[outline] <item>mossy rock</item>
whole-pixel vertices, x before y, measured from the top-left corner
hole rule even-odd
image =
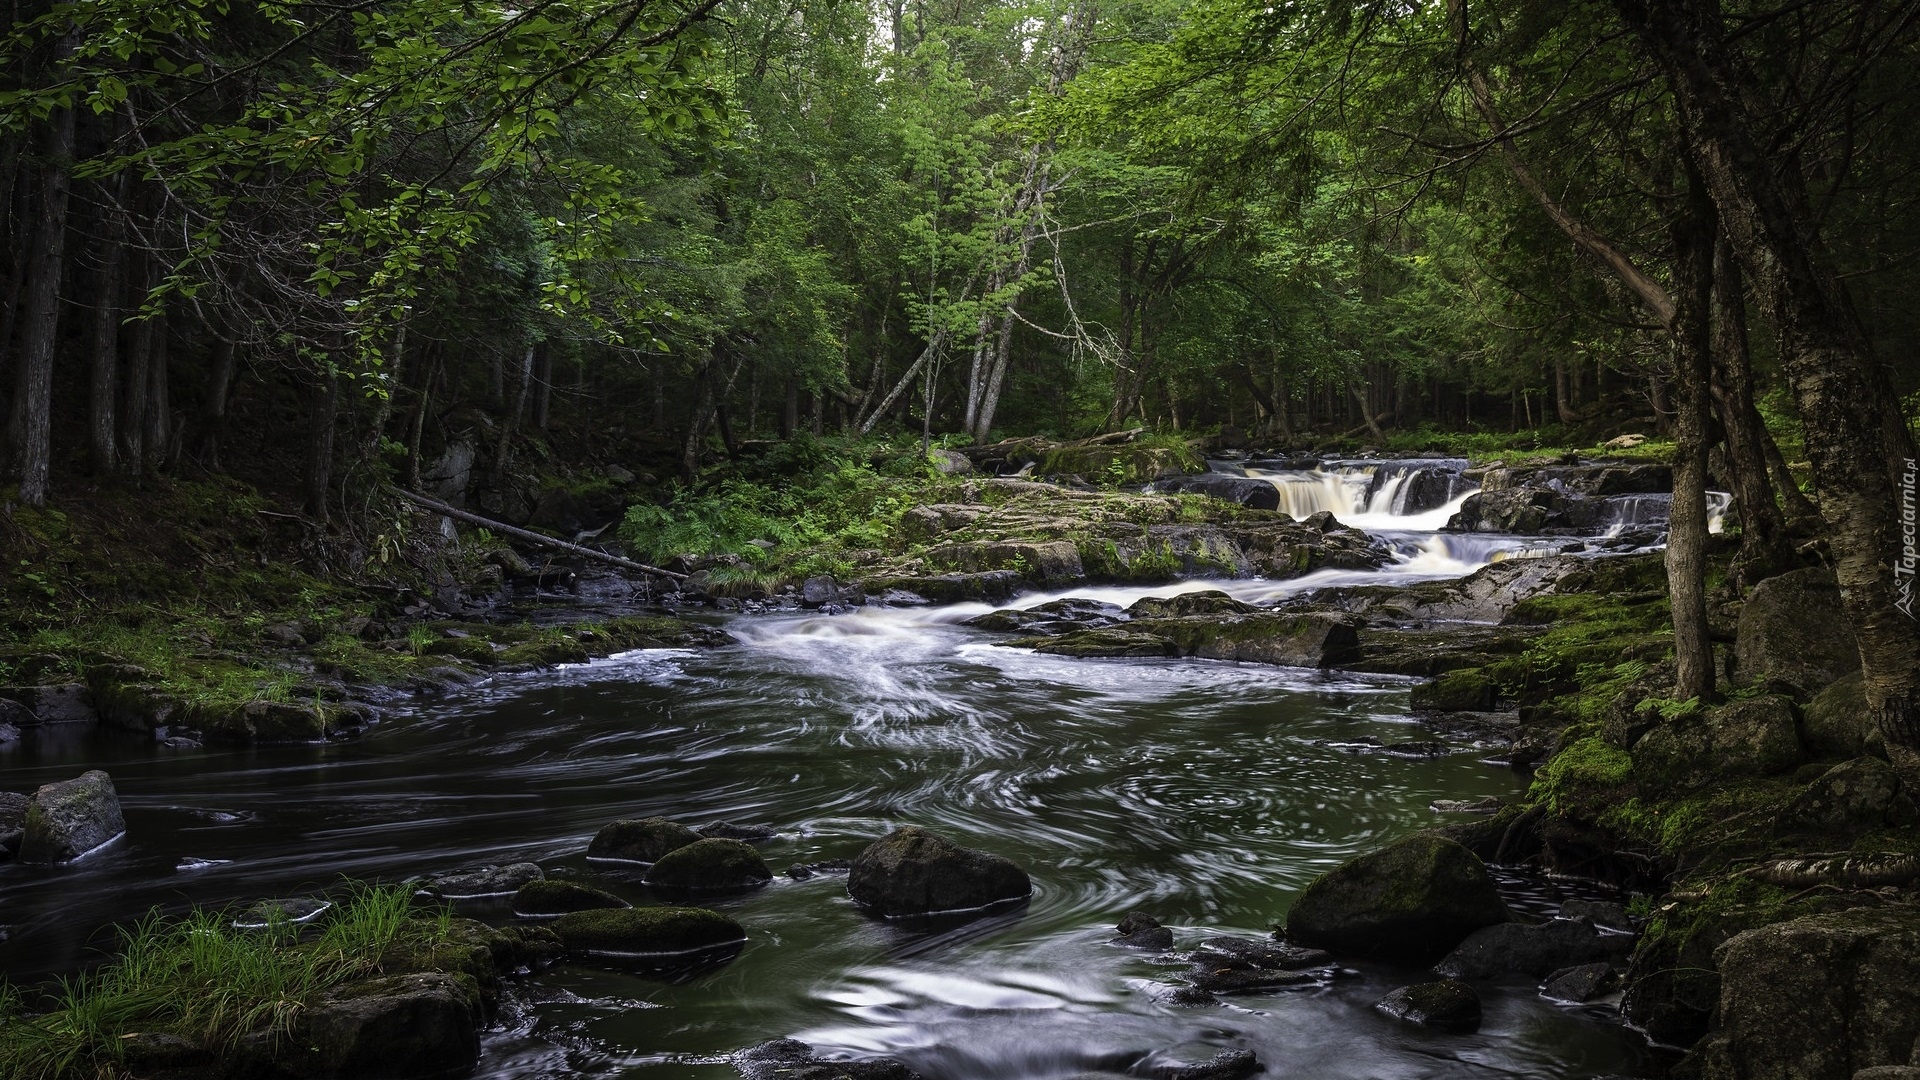
[[[1295,900],[1285,919],[1286,936],[1299,943],[1393,962],[1430,963],[1445,954],[1474,930],[1508,921],[1511,916],[1482,860],[1462,845],[1432,833],[1418,833],[1371,854],[1357,857],[1319,877]]]
[[[112,780],[107,773],[93,769],[75,779],[42,785],[30,798],[25,811],[19,857],[23,863],[59,864],[77,860],[107,845],[125,832],[126,827]]]
[[[1414,708],[1434,711],[1487,711],[1493,709],[1498,697],[1498,686],[1481,668],[1451,670],[1430,681],[1415,686],[1411,693],[1411,702]]]
[[[1247,614],[1259,611],[1258,607],[1236,600],[1221,590],[1204,590],[1163,598],[1148,597],[1137,601],[1126,610],[1133,618],[1166,618]]]
[[[585,854],[589,860],[651,864],[672,851],[699,841],[703,838],[691,828],[661,817],[652,817],[641,819],[623,819],[608,824],[596,833]]]
[[[1860,670],[1859,648],[1832,572],[1824,567],[1808,567],[1761,581],[1749,594],[1739,616],[1735,652],[1736,674],[1743,682],[1769,682],[1793,687],[1803,701],[1843,676]]]
[[[769,883],[773,875],[765,861],[751,845],[739,840],[714,838],[706,838],[675,849],[658,859],[644,877],[649,887],[667,890],[703,891],[733,891],[753,888]]]
[[[1805,760],[1794,704],[1786,698],[1776,695],[1729,703],[1701,714],[1689,715],[1655,725],[1631,747],[1634,780],[1644,791],[1691,790],[1732,779],[1775,775],[1790,770]]]
[[[511,907],[516,915],[532,918],[547,918],[580,911],[623,908],[631,906],[628,902],[608,892],[573,881],[542,879],[525,884],[514,894]]]
[[[1031,649],[1039,653],[1080,658],[1150,658],[1179,656],[1179,649],[1165,637],[1115,628],[1103,628],[1072,632],[1055,636],[1019,638],[996,643],[1004,647]]]
[[[1841,835],[1916,824],[1920,817],[1911,794],[1891,765],[1874,757],[1861,757],[1827,769],[1779,815],[1779,826]]]
[[[497,662],[498,651],[490,641],[477,637],[443,637],[430,642],[421,650],[424,655],[447,657],[484,665],[491,665]]]
[[[586,956],[633,958],[688,956],[727,949],[745,942],[746,934],[740,924],[723,914],[700,908],[663,906],[657,907],[588,910],[561,915],[549,925],[567,951]]]
[[[965,848],[927,830],[909,826],[897,830],[868,846],[851,864],[847,886],[848,894],[867,911],[882,917],[907,917],[977,912],[1027,899],[1033,888],[1028,873],[1012,862],[995,854]]]
[[[546,667],[569,663],[584,663],[592,659],[590,651],[578,640],[568,638],[555,640],[530,641],[510,646],[497,654],[498,663],[510,666]]]
[[[1822,691],[1805,707],[1803,715],[1803,732],[1809,751],[1819,757],[1844,760],[1868,754],[1884,757],[1884,742],[1868,711],[1862,673],[1855,671],[1844,676]]]

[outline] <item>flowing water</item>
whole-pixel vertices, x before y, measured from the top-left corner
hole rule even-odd
[[[771,825],[781,834],[763,850],[772,866],[850,857],[890,828],[915,823],[1011,858],[1031,870],[1037,891],[1028,907],[939,932],[875,922],[853,909],[840,874],[777,881],[758,892],[714,902],[749,928],[750,944],[733,964],[679,983],[566,964],[518,986],[501,1028],[487,1035],[481,1077],[730,1078],[725,1053],[772,1037],[795,1036],[834,1056],[895,1055],[934,1080],[1039,1080],[1197,1060],[1230,1046],[1254,1049],[1271,1077],[1319,1078],[1587,1077],[1649,1068],[1643,1043],[1599,1008],[1553,1005],[1520,979],[1487,990],[1487,1022],[1474,1036],[1427,1034],[1372,1012],[1370,1003],[1423,973],[1362,965],[1327,983],[1184,1009],[1160,1002],[1180,969],[1108,944],[1113,923],[1134,908],[1156,914],[1188,945],[1211,932],[1263,936],[1316,873],[1384,841],[1441,822],[1430,801],[1519,794],[1525,779],[1463,752],[1423,761],[1364,751],[1365,745],[1423,738],[1410,719],[1405,681],[1201,661],[1078,661],[1007,649],[957,621],[984,607],[742,617],[726,623],[739,643],[710,651],[642,651],[587,665],[498,679],[447,700],[396,707],[367,737],[339,744],[177,752],[110,735],[52,728],[0,753],[0,788],[23,790],[95,765],[111,770],[126,808],[128,838],[70,868],[0,867],[0,968],[17,979],[73,970],[113,941],[101,928],[148,910],[303,894],[349,877],[384,878],[525,858],[650,903],[636,879],[590,870],[581,853],[600,824],[640,816]],[[1462,572],[1417,549],[1376,580]],[[1075,592],[1119,602],[1218,582]],[[1546,886],[1514,881],[1515,901],[1547,911]],[[1234,592],[1269,599],[1303,584],[1240,582]]]

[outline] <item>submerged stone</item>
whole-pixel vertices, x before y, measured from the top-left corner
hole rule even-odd
[[[925,1080],[921,1076],[899,1061],[884,1058],[860,1061],[829,1060],[816,1057],[811,1046],[793,1039],[777,1039],[735,1054],[732,1063],[746,1080]]]

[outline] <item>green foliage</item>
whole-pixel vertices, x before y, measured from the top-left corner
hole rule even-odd
[[[380,957],[403,936],[433,943],[446,935],[444,919],[416,919],[408,887],[348,884],[320,919],[317,936],[279,918],[260,931],[235,929],[231,912],[196,910],[176,919],[153,913],[122,933],[117,957],[96,971],[63,981],[40,1011],[32,1011],[32,996],[15,991],[0,997],[0,1080],[64,1080],[117,1074],[125,1036],[140,1032],[170,1033],[213,1052],[231,1048],[245,1035],[262,1031],[283,1037],[305,1005],[327,989],[379,971]]]
[[[754,476],[731,475],[705,486],[672,488],[665,503],[631,506],[620,529],[621,540],[641,558],[664,560],[680,554],[739,557],[754,565],[786,565],[799,558],[834,561],[836,551],[891,548],[902,515],[916,505],[936,500],[940,483],[917,452],[883,448],[876,452],[857,446],[837,450],[825,443],[802,439],[785,443],[761,462]]]

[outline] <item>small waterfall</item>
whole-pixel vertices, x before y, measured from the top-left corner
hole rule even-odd
[[[1632,528],[1655,527],[1664,530],[1670,521],[1672,498],[1671,493],[1649,493],[1613,496],[1606,499],[1597,523],[1604,527],[1604,536],[1614,536]],[[1706,494],[1708,532],[1717,534],[1723,530],[1726,511],[1730,508],[1732,500],[1730,493],[1709,490]]]
[[[1332,513],[1340,522],[1367,530],[1424,531],[1440,529],[1463,500],[1479,488],[1460,474],[1469,465],[1465,459],[1411,459],[1385,462],[1330,462],[1316,469],[1267,469],[1252,465],[1245,467],[1245,475],[1271,483],[1279,493],[1279,510],[1299,520],[1323,511]]]

